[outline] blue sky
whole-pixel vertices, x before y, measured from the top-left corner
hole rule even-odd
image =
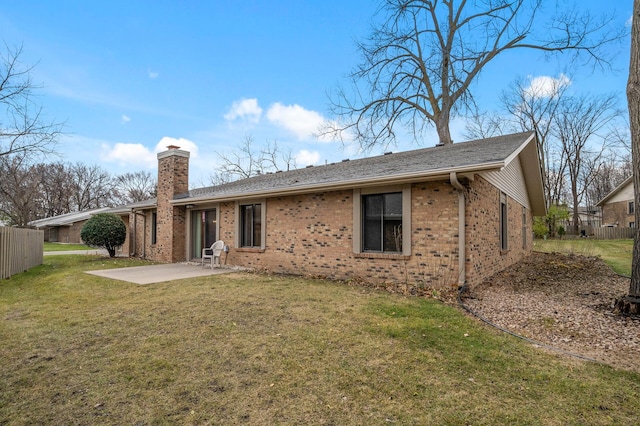
[[[23,62],[36,65],[31,77],[42,86],[39,99],[48,118],[66,122],[66,134],[58,147],[62,156],[56,160],[98,164],[115,174],[139,170],[155,170],[157,152],[174,143],[192,152],[190,186],[205,185],[220,161],[215,152],[229,153],[250,134],[258,146],[273,140],[297,157],[297,165],[320,164],[361,156],[352,145],[345,148],[339,142],[314,138],[319,123],[330,118],[328,92],[339,83],[346,83],[345,75],[359,62],[354,40],[367,36],[375,9],[374,1],[357,0],[341,1],[264,0],[226,1],[22,1],[0,4],[0,38],[11,47],[23,45]],[[517,78],[540,83],[569,72],[573,93],[617,93],[624,108],[628,61],[628,39],[619,49],[614,66],[618,73],[565,68],[555,60],[545,61],[537,52],[508,53],[483,72],[474,91],[482,109],[494,109],[501,91]],[[580,5],[596,14],[616,4],[618,23],[624,27],[631,15],[632,0],[583,0]],[[456,120],[452,125],[453,140],[463,140],[464,121]],[[411,143],[401,141],[394,151],[415,148]],[[435,136],[427,136],[424,147],[436,143]]]

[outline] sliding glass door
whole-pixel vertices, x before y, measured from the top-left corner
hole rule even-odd
[[[216,209],[211,209],[209,210],[200,210],[192,211],[191,222],[192,233],[191,237],[192,243],[192,258],[201,258],[203,248],[210,247],[217,239],[216,230],[217,226],[216,217]]]

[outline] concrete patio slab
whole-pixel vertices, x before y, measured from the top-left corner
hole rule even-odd
[[[84,272],[94,275],[139,284],[148,284],[212,275],[234,272],[235,268],[223,268],[217,267],[213,269],[206,267],[203,269],[200,265],[186,264],[164,264],[121,268],[104,270],[86,271]]]

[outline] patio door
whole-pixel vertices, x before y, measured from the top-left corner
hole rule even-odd
[[[216,209],[212,209],[208,210],[200,210],[192,211],[191,223],[192,225],[192,258],[201,258],[203,248],[211,246],[217,239],[216,230],[217,226],[216,217]]]

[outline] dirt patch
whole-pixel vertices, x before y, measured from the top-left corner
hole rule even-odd
[[[464,299],[465,305],[495,324],[513,332],[561,350],[586,357],[616,367],[640,372],[640,317],[618,316],[611,314],[615,299],[627,293],[630,279],[615,274],[600,258],[554,253],[534,253],[521,262],[508,269],[497,274],[482,284],[474,287]]]

